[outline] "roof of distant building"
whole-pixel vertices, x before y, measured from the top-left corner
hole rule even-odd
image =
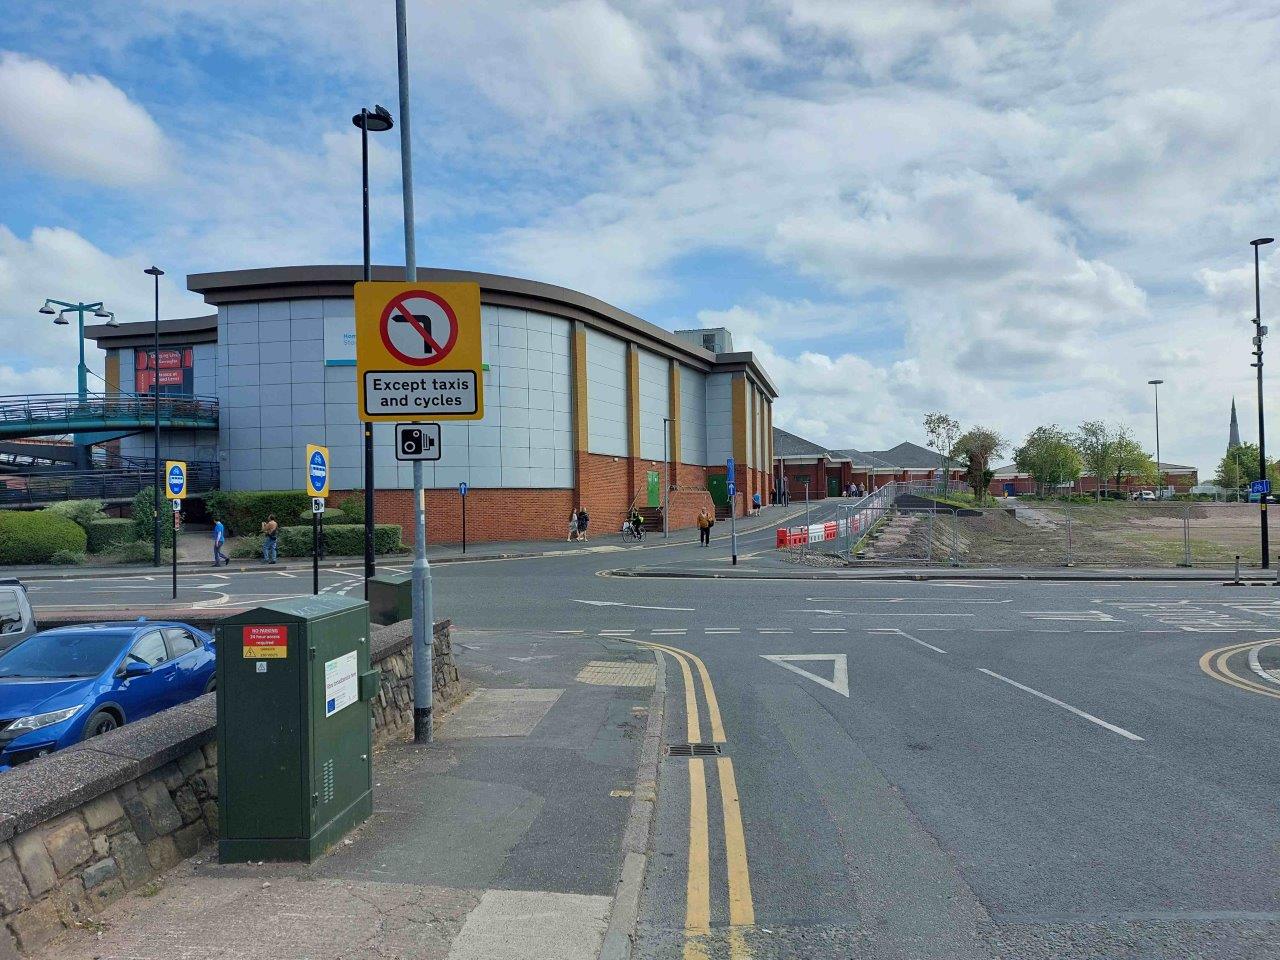
[[[778,458],[797,458],[810,459],[823,458],[833,461],[844,461],[849,459],[838,451],[833,451],[775,426],[773,432],[773,440],[774,456]]]
[[[938,468],[944,459],[938,452],[909,441],[905,441],[887,450],[868,451],[868,455],[879,459],[893,466],[906,469],[931,469]],[[952,468],[961,468],[965,465],[957,460],[948,458],[947,461]]]

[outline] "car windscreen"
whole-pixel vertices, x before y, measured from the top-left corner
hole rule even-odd
[[[32,636],[0,656],[0,678],[49,678],[97,676],[108,668],[127,640],[127,636],[117,632],[73,632],[50,631]]]
[[[0,633],[8,633],[22,631],[24,616],[19,602],[18,591],[13,588],[0,588]]]

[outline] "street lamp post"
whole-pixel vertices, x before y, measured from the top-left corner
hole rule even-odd
[[[91,311],[95,317],[107,320],[109,326],[117,326],[118,322],[112,312],[106,310],[102,301],[87,303],[78,301],[74,303],[47,298],[38,312],[42,315],[54,316],[54,325],[70,325],[65,315],[72,312],[77,315],[79,362],[77,370],[77,395],[81,405],[88,399],[87,380],[88,371],[84,343],[85,313]],[[76,443],[78,465],[82,470],[88,467],[88,459],[78,437]]]
[[[1260,294],[1260,275],[1259,246],[1272,243],[1274,238],[1264,237],[1249,241],[1254,249],[1255,281],[1255,315],[1252,321],[1255,325],[1254,347],[1255,363],[1251,364],[1257,371],[1257,396],[1259,452],[1259,481],[1267,480],[1267,462],[1265,452],[1265,437],[1263,391],[1263,340],[1268,329],[1261,323]],[[1261,565],[1263,569],[1269,569],[1269,544],[1267,510],[1268,493],[1260,493],[1260,521]]]
[[[153,368],[152,386],[153,404],[153,484],[154,494],[153,513],[153,564],[158,567],[161,563],[161,504],[162,467],[160,457],[160,342],[159,279],[164,274],[163,270],[153,265],[143,271],[154,280],[154,335],[152,364]]]
[[[395,126],[390,113],[380,105],[375,105],[372,112],[362,107],[360,113],[352,117],[352,121],[361,131],[362,161],[363,263],[363,280],[371,281],[371,257],[369,189],[368,132],[386,132]],[[376,573],[374,545],[375,500],[373,424],[365,421],[362,425],[363,435],[364,481],[364,597],[368,600],[369,580]]]
[[[1159,496],[1163,496],[1164,480],[1160,448],[1160,438],[1158,392],[1158,386],[1165,382],[1161,379],[1148,380],[1148,384],[1153,386],[1155,397],[1154,407],[1155,417],[1156,451],[1157,455],[1156,460],[1158,479],[1160,486]]]

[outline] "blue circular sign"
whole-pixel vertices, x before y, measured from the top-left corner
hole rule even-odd
[[[327,463],[324,454],[318,450],[312,452],[308,465],[308,474],[309,482],[313,491],[318,493],[324,490],[327,482]]]
[[[183,469],[176,465],[171,467],[167,475],[167,481],[170,492],[176,496],[182,493],[185,487],[185,475]]]
[[[466,496],[469,488],[467,482],[459,482],[459,491],[461,496]]]

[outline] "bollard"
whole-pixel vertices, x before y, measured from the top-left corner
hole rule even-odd
[[[1072,532],[1071,515],[1068,508],[1066,515],[1066,561],[1065,566],[1069,567],[1073,566],[1071,553],[1072,547]]]
[[[1235,577],[1234,581],[1236,585],[1241,584],[1240,571],[1240,555],[1235,555]]]

